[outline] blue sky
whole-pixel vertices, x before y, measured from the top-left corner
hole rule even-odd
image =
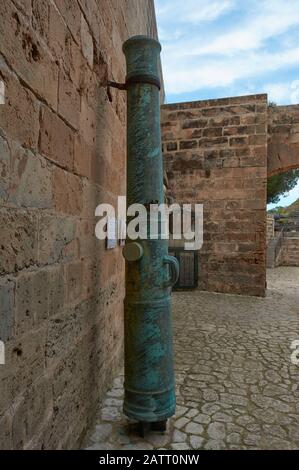
[[[162,44],[162,59],[167,103],[259,93],[268,93],[269,100],[281,104],[290,104],[299,103],[299,0],[155,0],[160,40]],[[283,198],[279,204],[288,205],[299,197],[299,185],[290,194],[288,198]]]
[[[285,207],[291,204],[298,199],[299,199],[299,184],[297,184],[297,186],[292,190],[291,190],[287,196],[280,199],[279,203],[275,204],[270,204],[268,205],[268,209],[271,209],[275,207],[280,206]]]

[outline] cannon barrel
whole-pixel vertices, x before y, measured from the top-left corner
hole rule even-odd
[[[171,288],[178,278],[178,264],[175,258],[168,256],[168,241],[161,238],[161,225],[159,222],[157,238],[132,240],[127,236],[126,245],[123,252],[126,261],[125,334],[125,388],[124,413],[130,418],[142,423],[158,423],[164,422],[175,413],[175,401],[172,335]],[[152,204],[160,204],[164,202],[163,174],[163,163],[161,147],[159,57],[161,47],[158,41],[144,36],[137,36],[126,41],[123,47],[127,65],[126,87],[127,91],[127,205],[142,204],[147,208]],[[148,223],[151,218],[148,212]]]

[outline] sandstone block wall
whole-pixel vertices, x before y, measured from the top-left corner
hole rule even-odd
[[[0,449],[56,449],[77,447],[103,393],[108,387],[122,356],[124,277],[124,264],[120,248],[110,251],[94,235],[96,206],[102,202],[115,203],[117,195],[125,195],[125,93],[113,90],[108,94],[103,84],[106,79],[124,81],[125,66],[121,43],[134,34],[147,34],[157,37],[153,0],[1,0],[0,5],[0,78],[5,84],[6,103],[0,106],[0,337],[6,344],[6,366],[0,365]]]
[[[274,216],[270,214],[267,214],[267,246],[269,242],[269,241],[274,238],[275,234],[275,223]]]
[[[199,289],[211,291],[263,296],[265,292],[266,276],[265,254],[266,242],[266,190],[267,168],[267,95],[261,95],[165,105],[162,108],[162,126],[164,159],[169,185],[169,192],[177,203],[204,203],[204,245],[199,254]]]
[[[279,258],[279,265],[282,266],[299,266],[299,238],[298,234],[293,236],[290,234],[291,235],[286,235],[283,237],[282,246]]]
[[[288,106],[279,106],[269,107],[268,146],[268,176],[281,173],[293,169],[299,168],[299,105],[290,105]]]

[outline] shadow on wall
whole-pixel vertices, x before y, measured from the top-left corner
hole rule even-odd
[[[109,386],[122,357],[123,324],[124,266],[120,248],[109,251],[95,236],[95,209],[100,202],[114,203],[118,195],[125,194],[125,95],[112,91],[110,97],[101,85],[109,72],[109,79],[123,82],[125,73],[122,44],[131,35],[156,31],[153,1],[106,2],[76,2],[61,0],[27,1],[23,2],[0,2],[0,78],[5,83],[6,100],[0,115],[0,142],[1,156],[0,185],[0,277],[1,335],[5,336],[7,366],[0,366],[0,448],[56,449],[77,447],[94,413],[95,406]]]

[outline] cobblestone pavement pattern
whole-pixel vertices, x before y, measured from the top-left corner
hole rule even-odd
[[[268,271],[268,291],[266,299],[194,291],[173,294],[177,399],[177,413],[170,421],[166,433],[150,433],[143,441],[122,414],[123,376],[116,377],[112,388],[97,413],[94,426],[87,434],[84,448],[101,450],[120,449],[173,449],[177,450],[192,449],[299,449],[299,367],[291,363],[291,342],[299,337],[299,268],[282,268]]]

